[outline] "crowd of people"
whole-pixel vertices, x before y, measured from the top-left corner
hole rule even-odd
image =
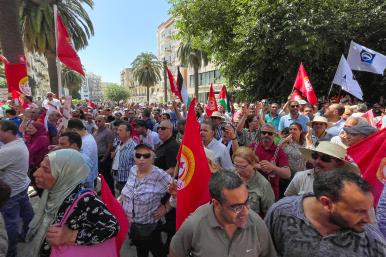
[[[100,181],[98,175],[103,176],[111,192],[121,204],[130,224],[129,239],[136,248],[138,257],[149,256],[149,251],[154,257],[213,256],[270,256],[297,257],[320,256],[386,256],[386,188],[375,206],[370,184],[361,177],[361,170],[347,155],[347,149],[386,127],[386,110],[382,102],[369,105],[363,103],[353,104],[346,98],[313,106],[303,100],[280,103],[264,100],[253,103],[234,103],[229,113],[222,105],[209,116],[205,111],[205,105],[199,102],[194,110],[200,126],[200,134],[212,175],[208,187],[212,200],[199,208],[187,218],[176,232],[176,211],[177,195],[176,175],[179,169],[177,157],[183,137],[188,137],[191,132],[185,130],[187,107],[178,102],[141,104],[137,103],[113,105],[101,104],[92,107],[86,104],[71,105],[70,116],[63,111],[63,103],[49,92],[42,104],[31,101],[27,110],[9,103],[0,111],[0,256],[49,256],[56,247],[66,245],[108,245],[118,233],[120,228],[116,218],[107,208],[98,195]],[[38,199],[38,207],[32,208],[32,198]],[[382,176],[386,178],[385,164]],[[371,108],[373,115],[366,115]]]

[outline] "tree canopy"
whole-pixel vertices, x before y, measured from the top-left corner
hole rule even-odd
[[[386,53],[386,2],[382,0],[365,1],[351,0],[316,0],[312,1],[300,0],[197,0],[170,0],[172,15],[176,18],[179,31],[178,38],[184,41],[191,40],[194,48],[201,49],[207,52],[221,69],[223,74],[232,86],[240,87],[239,95],[245,99],[287,97],[292,88],[299,65],[303,62],[310,78],[312,84],[319,96],[327,94],[342,54],[347,55],[351,40],[382,53]],[[375,92],[383,93],[386,82],[381,76],[364,72],[354,72],[362,87],[366,101],[377,96]]]
[[[130,95],[129,91],[125,88],[117,84],[110,84],[105,88],[104,93],[103,91],[105,97],[112,101],[119,103],[120,101],[128,99],[128,98]]]

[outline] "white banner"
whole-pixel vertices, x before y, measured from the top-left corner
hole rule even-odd
[[[343,90],[349,93],[357,98],[361,100],[363,100],[363,93],[358,82],[357,81],[353,76],[352,70],[351,69],[349,65],[344,56],[345,55],[342,55],[334,78],[333,83],[341,86],[342,90]]]
[[[379,53],[375,51],[370,49],[351,41],[349,52],[348,56],[347,61],[352,70],[365,71],[378,74],[383,75],[384,71],[386,67],[386,56]]]

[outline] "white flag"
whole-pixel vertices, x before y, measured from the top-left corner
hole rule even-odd
[[[349,93],[357,98],[361,100],[363,100],[363,93],[358,82],[357,81],[353,76],[352,70],[351,69],[349,65],[344,56],[345,55],[342,55],[334,78],[333,83],[341,86],[342,90],[343,90]]]
[[[348,63],[352,70],[365,71],[378,74],[383,75],[384,71],[386,67],[386,56],[372,50],[356,43],[352,41],[351,42],[348,57],[347,59]]]

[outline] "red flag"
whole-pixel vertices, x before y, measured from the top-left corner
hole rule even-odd
[[[31,96],[31,90],[28,83],[29,82],[27,72],[27,65],[25,57],[23,56],[20,57],[19,63],[10,63],[4,56],[0,55],[0,59],[4,64],[4,70],[8,88],[8,92],[11,98],[19,100],[23,107],[25,109],[24,102],[24,96]]]
[[[360,169],[363,177],[367,182],[371,184],[373,188],[374,202],[374,206],[377,206],[378,201],[381,193],[384,187],[383,183],[381,183],[377,177],[377,170],[381,169],[383,171],[380,166],[381,162],[385,163],[386,159],[386,128],[371,135],[364,140],[348,148],[347,152],[354,161],[356,162]]]
[[[298,71],[298,73],[294,84],[294,88],[299,90],[302,96],[306,98],[308,102],[312,105],[316,105],[317,103],[317,98],[314,91],[307,74],[305,69],[302,63],[301,64]]]
[[[170,70],[166,67],[167,74],[170,86],[171,92],[176,96],[180,98],[181,98],[179,94],[179,91],[176,86],[174,78]]]
[[[89,108],[90,107],[95,109],[97,106],[95,103],[90,100],[86,98],[85,100],[87,103]]]
[[[209,95],[208,96],[208,100],[206,108],[206,114],[209,118],[211,116],[214,111],[218,111],[217,101],[216,100],[213,88],[213,86],[211,83]]]
[[[125,213],[121,205],[112,194],[109,187],[106,182],[103,176],[102,175],[100,176],[101,180],[101,198],[104,203],[109,211],[114,215],[118,222],[120,229],[116,237],[117,253],[119,257],[120,255],[120,249],[124,242],[129,229],[129,222]]]
[[[211,199],[208,186],[211,174],[200,135],[200,126],[195,115],[195,99],[193,99],[189,107],[186,123],[185,131],[190,131],[183,137],[182,141],[177,159],[179,160],[179,166],[177,198],[176,219],[176,229],[178,229],[186,218],[200,206],[206,203]]]
[[[374,121],[374,115],[372,109],[369,110],[362,115],[362,117],[366,119],[368,121],[369,125],[374,126],[372,127],[377,127]]]
[[[295,101],[304,100],[304,99],[298,89],[295,88],[292,93],[291,96],[291,101]]]
[[[69,68],[75,71],[84,76],[85,76],[80,59],[72,45],[68,32],[61,18],[58,14],[56,18],[57,20],[57,46],[56,50],[57,56],[61,62],[67,66]]]

